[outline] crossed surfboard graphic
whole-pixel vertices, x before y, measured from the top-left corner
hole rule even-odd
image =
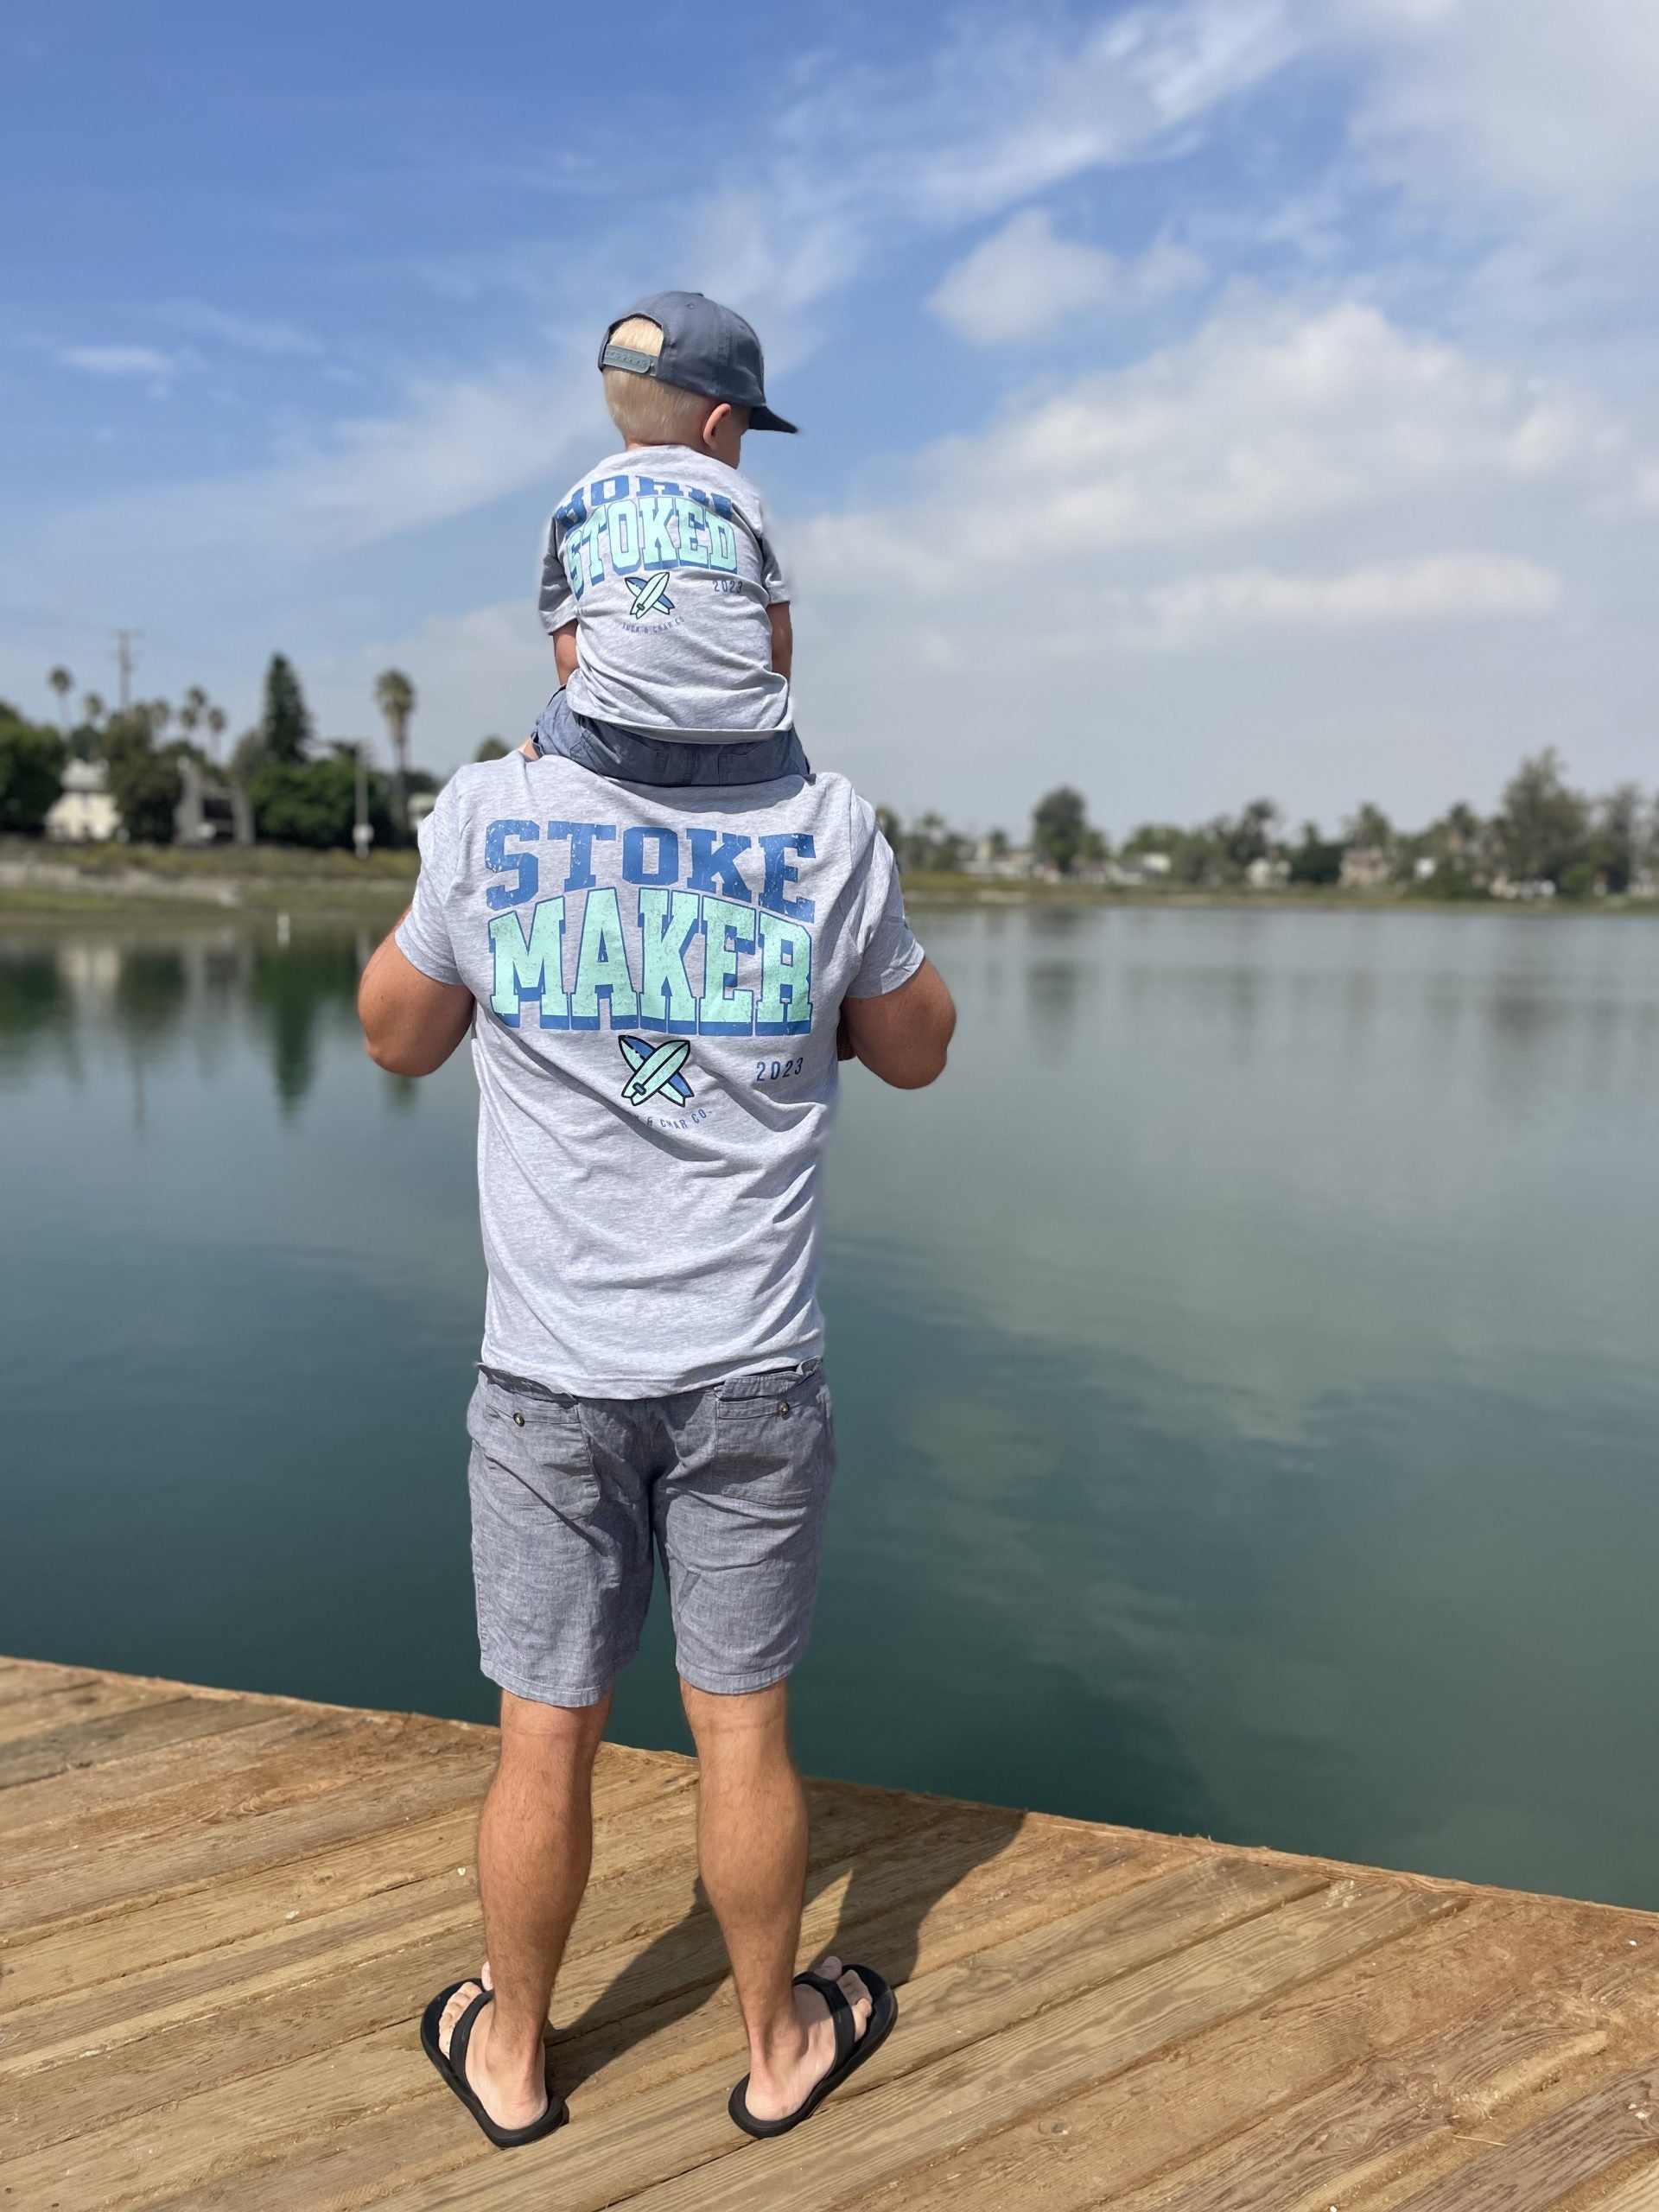
[[[635,618],[659,612],[666,613],[673,612],[673,602],[667,595],[668,571],[663,570],[641,577],[626,579],[632,595],[630,614]]]
[[[680,1072],[689,1056],[691,1046],[686,1039],[670,1039],[653,1046],[648,1040],[633,1035],[620,1033],[617,1043],[631,1072],[621,1091],[626,1103],[638,1107],[665,1090],[677,1103],[690,1103],[695,1094]]]

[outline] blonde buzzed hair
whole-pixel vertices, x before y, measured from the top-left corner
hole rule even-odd
[[[606,403],[612,419],[625,438],[632,442],[701,445],[702,424],[719,401],[658,380],[655,376],[608,365],[602,372]],[[644,316],[628,316],[610,332],[609,343],[654,358],[660,355],[664,336],[659,324]]]

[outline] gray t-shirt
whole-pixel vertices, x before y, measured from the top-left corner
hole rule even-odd
[[[837,1092],[836,1031],[842,998],[881,996],[908,979],[923,957],[906,920],[893,859],[868,804],[836,774],[721,789],[650,788],[607,781],[557,755],[531,761],[518,753],[457,771],[422,829],[420,880],[397,941],[423,973],[474,992],[481,1223],[489,1281],[484,1363],[553,1389],[594,1397],[649,1398],[821,1355],[823,1329],[817,1301],[820,1160]]]
[[[539,606],[549,634],[576,620],[580,666],[567,687],[569,702],[577,714],[637,731],[720,743],[787,728],[791,715],[788,680],[772,667],[769,607],[791,597],[757,488],[736,470],[684,446],[664,445],[607,456],[573,486],[550,518],[543,558]]]

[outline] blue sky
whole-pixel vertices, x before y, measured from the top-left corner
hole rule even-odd
[[[327,734],[372,734],[372,677],[395,660],[419,687],[416,754],[438,769],[528,725],[552,679],[533,611],[537,538],[553,498],[607,443],[593,358],[603,324],[643,290],[683,283],[730,299],[761,327],[773,397],[804,433],[747,445],[796,573],[799,714],[813,756],[899,806],[1016,825],[1041,789],[1069,778],[1109,826],[1211,812],[1263,791],[1331,823],[1363,795],[1414,820],[1464,795],[1487,804],[1520,752],[1555,742],[1581,781],[1653,780],[1651,620],[1659,479],[1651,269],[1659,184],[1659,11],[1589,0],[1163,0],[1133,7],[556,10],[545,4],[59,4],[1,22],[0,695],[41,712],[51,664],[112,695],[111,630],[138,627],[143,696],[204,683],[245,724],[271,649],[295,658]]]

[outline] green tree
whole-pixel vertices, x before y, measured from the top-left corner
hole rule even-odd
[[[311,720],[296,674],[285,657],[277,652],[271,657],[264,677],[263,711],[258,729],[264,754],[278,764],[296,764],[307,759],[312,738]]]
[[[191,743],[194,750],[196,734],[203,726],[209,706],[208,695],[199,686],[192,686],[187,691],[177,715],[178,722],[186,740]]]
[[[1040,799],[1032,817],[1032,846],[1039,861],[1065,876],[1073,873],[1079,861],[1086,855],[1090,830],[1084,797],[1073,788],[1061,785]]]
[[[48,673],[47,683],[56,697],[60,733],[67,738],[68,732],[68,697],[73,689],[74,680],[71,672],[60,664],[55,666]]]
[[[1492,827],[1499,856],[1506,874],[1515,881],[1548,881],[1563,889],[1568,874],[1590,863],[1590,810],[1583,797],[1567,786],[1560,760],[1553,747],[1524,760],[1503,791],[1501,810]]]
[[[499,736],[490,735],[484,739],[475,753],[474,760],[480,762],[507,757],[511,750]]]
[[[1236,817],[1218,817],[1211,830],[1225,875],[1241,880],[1254,862],[1271,856],[1274,848],[1280,811],[1274,801],[1263,798],[1249,803]]]
[[[336,744],[323,759],[287,763],[266,756],[254,769],[248,785],[258,836],[263,840],[315,849],[350,848],[355,813],[356,762],[354,747]],[[391,829],[385,778],[372,773],[369,778],[369,814],[378,841],[390,839]]]
[[[412,681],[400,671],[393,669],[384,671],[375,681],[374,699],[386,721],[393,753],[392,814],[399,836],[407,836],[407,763],[410,721],[418,701]]]
[[[177,747],[158,750],[155,743],[155,716],[152,705],[142,705],[110,716],[100,733],[100,749],[108,768],[111,794],[128,838],[138,842],[168,843],[174,835],[174,812],[182,792]]]
[[[1640,786],[1625,782],[1597,801],[1591,836],[1589,860],[1598,879],[1611,893],[1627,893],[1633,877],[1640,873],[1647,827],[1645,802]]]
[[[41,834],[46,814],[60,792],[67,745],[61,734],[48,727],[31,723],[4,702],[0,701],[0,831],[31,836]]]
[[[1288,853],[1289,880],[1293,883],[1312,886],[1334,885],[1340,880],[1344,848],[1341,842],[1324,840],[1318,824],[1311,820],[1303,823],[1300,841]]]

